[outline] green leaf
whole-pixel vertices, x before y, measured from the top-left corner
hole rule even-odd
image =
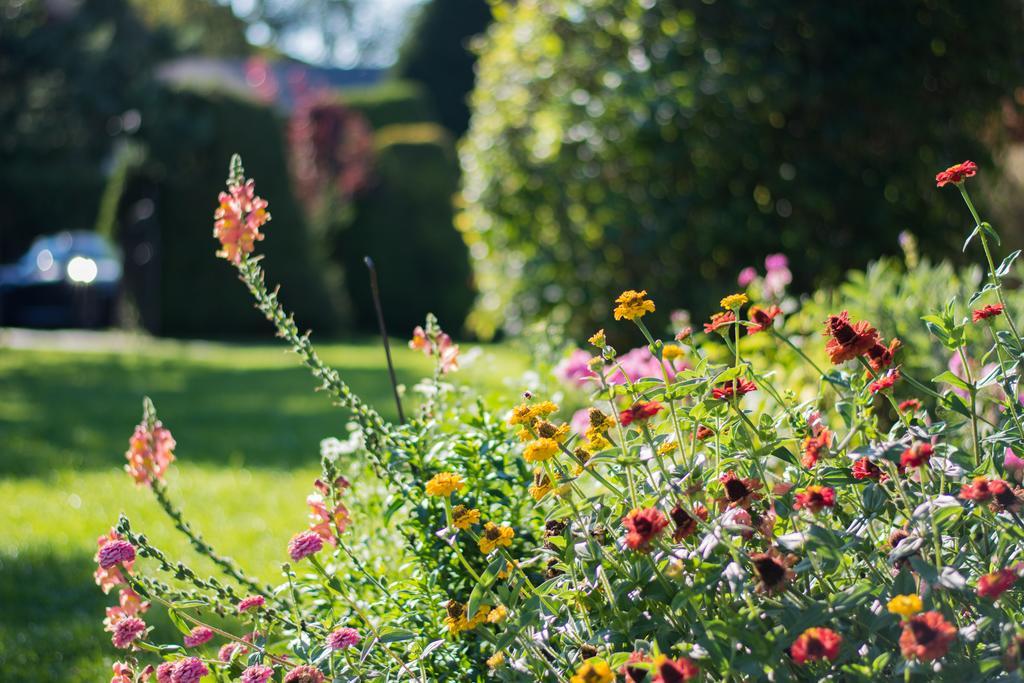
[[[1009,273],[1013,263],[1019,256],[1021,254],[1021,250],[1015,250],[1004,259],[996,271],[996,276],[1000,278],[1004,277]]]
[[[966,391],[970,391],[970,385],[962,379],[948,370],[930,380],[934,383],[944,383],[949,384]]]
[[[184,635],[189,635],[192,629],[188,625],[174,607],[168,609],[168,615],[173,625]]]
[[[397,642],[414,639],[416,634],[412,631],[406,629],[396,628],[386,628],[380,631],[379,641],[385,643]]]

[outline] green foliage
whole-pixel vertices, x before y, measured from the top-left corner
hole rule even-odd
[[[390,330],[397,334],[406,334],[432,310],[449,329],[460,329],[474,298],[467,249],[453,225],[451,198],[457,190],[458,166],[447,131],[433,124],[384,127],[376,132],[375,184],[355,200],[353,224],[335,239],[335,258],[344,265],[347,286],[357,324],[364,329],[376,329],[376,320],[363,256],[370,256],[376,264],[380,279],[381,296],[385,318]]]
[[[495,6],[496,19],[483,42],[471,129],[461,149],[466,213],[461,220],[471,246],[482,296],[471,324],[485,335],[504,322],[511,330],[549,312],[578,331],[590,330],[609,300],[626,288],[645,288],[658,296],[660,313],[682,305],[703,314],[741,268],[771,252],[800,253],[794,268],[796,286],[805,290],[816,277],[831,279],[877,255],[898,228],[930,225],[922,240],[938,254],[960,248],[952,228],[963,223],[940,212],[931,177],[952,162],[986,156],[979,140],[1003,97],[1016,84],[1023,29],[1019,1],[1007,0],[985,5],[952,1],[887,3],[660,2],[597,0],[584,10],[555,0],[533,0]]]
[[[401,50],[394,72],[400,78],[420,83],[429,95],[438,114],[438,121],[456,137],[460,137],[468,127],[470,115],[467,99],[473,87],[476,57],[470,49],[469,41],[484,31],[492,19],[491,10],[486,0],[429,0],[423,7]]]
[[[370,123],[372,128],[377,129],[390,125],[434,121],[436,117],[435,111],[422,87],[415,83],[397,80],[388,80],[378,85],[362,88],[347,89],[343,91],[342,100],[344,104],[362,113]]]

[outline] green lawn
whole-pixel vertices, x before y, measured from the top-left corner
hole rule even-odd
[[[177,459],[168,478],[173,495],[202,533],[221,553],[244,558],[248,571],[275,582],[288,537],[306,524],[304,500],[318,471],[318,441],[328,435],[344,436],[345,415],[312,389],[313,379],[279,346],[150,341],[119,352],[80,352],[0,349],[0,578],[0,680],[60,681],[64,683],[107,680],[115,651],[101,625],[104,607],[113,602],[92,583],[94,541],[124,510],[154,543],[208,573],[213,573],[163,517],[147,489],[137,489],[122,469],[128,437],[141,416],[141,398],[148,394],[177,440]],[[330,344],[320,349],[325,361],[336,367],[357,392],[392,419],[395,411],[380,346],[369,344]],[[519,375],[526,367],[521,357],[506,347],[487,347],[456,380],[477,385],[494,400],[510,401],[516,389],[502,386],[499,378]],[[395,342],[399,381],[411,385],[430,369],[428,361]],[[353,497],[373,505],[378,487],[355,463]],[[388,565],[387,543],[368,554],[380,568]],[[154,615],[158,629],[167,625]]]

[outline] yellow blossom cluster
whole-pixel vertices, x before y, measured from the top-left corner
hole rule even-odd
[[[484,527],[484,531],[479,540],[479,549],[484,555],[489,554],[499,547],[510,547],[516,532],[510,527],[504,526],[498,526],[491,522],[487,522]]]
[[[639,291],[631,290],[626,290],[618,297],[615,302],[617,304],[613,312],[615,320],[633,320],[641,318],[648,313],[655,311],[655,304],[651,300],[646,298],[647,294],[646,290]]]

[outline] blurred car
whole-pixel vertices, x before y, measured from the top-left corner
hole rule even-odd
[[[60,233],[37,238],[28,251],[14,264],[0,266],[0,325],[31,327],[106,327],[114,322],[118,293],[122,276],[122,261],[118,249],[102,236],[91,232],[77,231]]]

